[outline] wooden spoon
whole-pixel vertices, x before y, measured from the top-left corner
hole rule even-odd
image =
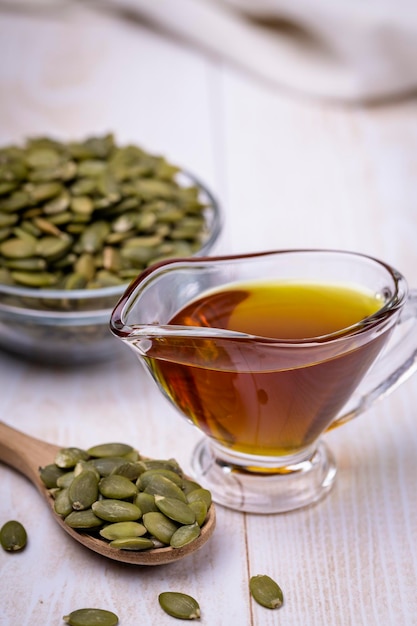
[[[166,564],[190,555],[204,545],[214,531],[216,521],[215,508],[211,505],[205,522],[201,530],[200,536],[191,543],[181,548],[173,548],[169,547],[157,548],[146,551],[132,551],[120,550],[109,547],[108,543],[102,539],[70,528],[54,510],[54,502],[39,476],[39,468],[53,462],[56,454],[60,447],[35,438],[13,428],[0,421],[0,460],[26,476],[37,488],[46,501],[51,510],[55,520],[71,537],[91,550],[115,561],[141,565],[153,565]]]

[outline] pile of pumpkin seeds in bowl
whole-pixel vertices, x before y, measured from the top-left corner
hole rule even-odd
[[[94,360],[110,353],[114,346],[108,327],[108,320],[112,309],[131,281],[144,269],[160,260],[206,254],[217,240],[221,227],[219,206],[210,192],[194,177],[160,156],[151,154],[137,145],[118,145],[112,134],[87,138],[82,141],[61,141],[47,137],[30,138],[22,145],[7,145],[0,150],[0,347],[40,359],[45,354],[47,360]],[[92,346],[96,343],[100,344],[96,354]]]
[[[54,501],[54,510],[69,527],[80,532],[97,535],[114,550],[143,551],[169,547],[178,550],[199,538],[212,504],[211,493],[186,476],[176,459],[161,460],[143,457],[131,445],[120,443],[108,443],[94,446],[86,450],[75,447],[64,448],[58,451],[53,462],[39,469],[41,479]]]

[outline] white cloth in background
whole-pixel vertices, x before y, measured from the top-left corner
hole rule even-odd
[[[305,95],[355,102],[362,102],[401,97],[417,91],[417,0],[107,0],[107,5],[125,8],[158,30],[181,39],[218,58],[235,65],[262,79]]]

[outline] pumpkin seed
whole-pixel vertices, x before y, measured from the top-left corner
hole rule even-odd
[[[63,488],[58,490],[55,494],[54,507],[55,512],[62,517],[66,517],[71,513],[73,509],[71,500],[69,496],[69,488]]]
[[[99,531],[101,536],[109,540],[123,539],[143,536],[148,531],[144,525],[134,521],[127,521],[125,522],[119,522],[107,525]]]
[[[90,464],[99,472],[100,476],[105,476],[109,475],[114,472],[117,468],[122,466],[126,461],[126,459],[122,457],[118,457],[108,456],[110,457],[93,458],[88,461],[89,465]]]
[[[193,524],[196,518],[194,512],[187,504],[176,498],[169,498],[157,495],[156,494],[155,499],[156,505],[161,512],[172,520],[184,525]]]
[[[75,476],[75,471],[68,471],[57,478],[56,483],[57,486],[61,488],[69,488]]]
[[[72,239],[68,236],[58,238],[60,237],[50,236],[45,236],[38,240],[35,249],[35,253],[40,257],[51,260],[55,260],[65,255],[70,249],[72,245]]]
[[[5,551],[17,551],[22,550],[26,546],[27,540],[27,534],[23,525],[18,521],[14,520],[10,520],[3,525],[0,530],[0,541],[1,545]]]
[[[181,501],[186,502],[186,497],[184,493],[181,488],[169,479],[162,475],[155,474],[144,489],[145,493],[149,493],[153,495],[159,495],[164,496],[170,498],[176,498]]]
[[[94,209],[94,204],[90,197],[86,196],[76,196],[71,200],[70,209],[75,213],[79,213],[85,215],[91,215]]]
[[[200,248],[207,236],[206,212],[211,210],[199,188],[194,183],[185,188],[177,180],[179,168],[135,146],[118,146],[111,134],[75,142],[62,142],[45,137],[29,139],[23,146],[6,146],[0,149],[0,242],[6,246],[0,249],[0,265],[4,264],[5,259],[34,257],[34,253],[23,246],[22,241],[33,237],[38,244],[35,255],[47,261],[46,267],[33,264],[29,269],[39,277],[8,275],[7,283],[36,288],[74,288],[74,284],[80,288],[98,288],[112,284],[127,283],[142,269],[159,259],[175,256],[187,256]],[[84,273],[71,264],[63,265],[59,263],[64,253],[65,243],[77,262],[79,256],[86,252],[99,253],[102,259],[95,268],[89,270],[85,286],[67,277],[72,274]],[[99,270],[109,270],[115,274],[111,284],[109,276],[97,277]],[[43,235],[55,237],[60,241],[39,242]],[[112,246],[111,252],[103,250],[108,245]]]
[[[118,616],[113,612],[106,610],[94,608],[85,608],[73,611],[69,614],[63,617],[64,621],[71,626],[116,626],[119,622]]]
[[[184,476],[182,470],[177,461],[174,459],[163,460],[159,459],[146,459],[142,461],[146,470],[157,469],[161,469],[170,470],[176,473],[180,476]]]
[[[96,477],[97,478],[97,482],[99,481],[101,476],[99,472],[93,464],[91,464],[88,460],[84,460],[82,459],[78,461],[73,470],[73,477],[77,476],[83,472],[89,471],[93,473]]]
[[[208,510],[210,506],[212,501],[211,493],[208,489],[200,488],[191,491],[186,497],[188,504],[200,500],[204,502]]]
[[[85,471],[74,477],[68,489],[68,494],[74,510],[84,510],[90,508],[96,501],[98,497],[98,481],[96,476],[93,472]]]
[[[112,473],[118,475],[123,476],[127,478],[132,481],[136,481],[139,477],[143,471],[143,467],[141,463],[136,461],[128,461],[119,466],[115,467]]]
[[[54,457],[56,462],[39,469],[41,478],[54,502],[54,510],[70,527],[84,532],[100,529],[99,534],[114,549],[134,550],[151,549],[172,544],[175,549],[186,545],[198,537],[207,514],[207,503],[212,501],[199,484],[184,478],[182,469],[175,459],[142,459],[137,450],[127,444],[111,443],[93,446],[86,451],[77,447],[61,448]],[[185,491],[190,493],[201,492],[192,502],[188,503]],[[114,453],[124,454],[122,456],[106,456]]]
[[[185,494],[187,495],[191,493],[191,491],[193,491],[197,489],[201,489],[201,485],[198,483],[192,480],[188,479],[184,479],[182,484],[182,488]]]
[[[0,251],[3,256],[7,258],[24,258],[31,257],[34,255],[36,247],[36,241],[32,240],[23,239],[16,237],[4,242],[0,245]]]
[[[155,502],[155,497],[151,494],[143,492],[139,492],[135,497],[134,502],[142,512],[144,514],[150,512],[158,512],[159,510]]]
[[[200,536],[201,532],[200,526],[196,522],[189,525],[184,525],[177,529],[172,536],[170,540],[170,546],[174,548],[179,548],[189,544]]]
[[[251,594],[257,603],[267,608],[273,609],[282,607],[283,601],[283,594],[281,589],[275,581],[267,575],[258,575],[250,577],[249,585]]]
[[[47,266],[45,260],[40,258],[34,257],[30,257],[26,258],[21,258],[9,259],[5,260],[5,266],[10,269],[13,270],[34,271],[39,270],[45,270]]]
[[[25,188],[28,193],[31,200],[36,203],[45,201],[59,195],[63,190],[63,186],[58,182],[46,182],[44,183],[35,184],[31,183],[28,183]]]
[[[183,484],[183,479],[175,472],[171,470],[162,468],[157,468],[155,469],[146,470],[141,473],[137,481],[137,485],[141,490],[145,489],[155,476],[163,476],[181,488]]]
[[[155,547],[153,542],[150,538],[144,537],[130,537],[126,538],[123,538],[112,540],[109,545],[113,548],[133,551],[146,550],[151,549]]]
[[[111,522],[130,521],[135,521],[141,517],[141,512],[139,508],[132,503],[113,499],[106,499],[102,500],[98,500],[92,504],[92,509],[95,514],[103,520]]]
[[[121,443],[109,443],[105,444],[102,444],[91,447],[86,451],[90,456],[99,458],[108,457],[121,457],[132,452],[133,451],[133,447],[127,444]]]
[[[173,617],[186,620],[199,619],[201,615],[199,604],[192,596],[177,592],[164,592],[159,594],[158,598],[161,608],[169,615]]]
[[[58,278],[56,275],[50,273],[45,271],[36,272],[12,271],[11,275],[15,283],[26,287],[41,288],[47,288],[56,285]]]
[[[200,527],[203,525],[207,515],[208,510],[206,504],[201,500],[197,500],[188,504],[189,508],[193,511],[195,515],[195,519],[197,523]]]
[[[55,463],[58,467],[63,468],[74,468],[79,461],[83,460],[87,460],[89,456],[86,451],[76,447],[67,447],[59,450],[55,457]]]
[[[150,512],[144,514],[142,518],[143,524],[151,535],[155,537],[164,544],[169,545],[172,536],[178,528],[177,524],[168,518],[161,512]]]
[[[67,473],[62,468],[58,467],[54,462],[43,467],[39,468],[39,472],[41,480],[48,489],[52,488],[57,487],[57,481],[60,477],[65,475]]]
[[[112,474],[101,479],[98,487],[101,494],[107,498],[124,500],[133,497],[137,494],[138,490],[135,484],[130,480],[122,475]]]
[[[64,519],[66,524],[72,528],[85,530],[86,529],[94,529],[99,527],[103,525],[103,520],[94,514],[93,509],[85,509],[87,510],[73,511]]]

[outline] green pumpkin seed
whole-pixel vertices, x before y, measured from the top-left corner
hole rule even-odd
[[[40,477],[45,486],[49,489],[52,488],[57,487],[57,479],[66,474],[65,470],[61,469],[54,463],[52,463],[40,468],[39,471]]]
[[[0,530],[0,543],[5,551],[20,551],[26,546],[27,540],[27,534],[23,525],[18,521],[14,520],[10,520],[3,525]]]
[[[92,465],[99,472],[100,476],[106,476],[114,473],[117,468],[122,466],[126,462],[126,458],[120,457],[104,457],[100,458],[94,458],[89,460],[88,463]]]
[[[119,522],[111,524],[106,526],[100,530],[100,535],[104,538],[110,540],[123,539],[137,537],[141,537],[146,534],[147,530],[143,524],[133,521],[127,521],[125,522]]]
[[[197,500],[188,504],[189,508],[194,512],[197,524],[201,527],[204,523],[207,516],[208,510],[206,504],[201,500]]]
[[[169,545],[172,536],[179,526],[160,512],[151,512],[143,514],[142,521],[149,533],[164,544]]]
[[[42,217],[37,216],[33,220],[34,225],[42,232],[53,236],[60,237],[62,234],[55,224],[50,219],[46,219]]]
[[[45,201],[59,195],[63,192],[63,186],[58,182],[47,182],[38,184],[28,183],[26,186],[26,190],[29,194],[30,199],[36,203]]]
[[[122,500],[134,497],[137,494],[138,490],[135,484],[130,480],[122,475],[112,474],[101,479],[99,485],[99,490],[101,494],[107,498],[114,499],[122,499]]]
[[[74,447],[61,448],[54,457],[56,462],[40,469],[41,478],[54,501],[54,510],[70,527],[84,532],[100,529],[100,535],[112,548],[124,550],[142,550],[171,545],[176,549],[198,538],[207,513],[205,491],[199,484],[184,478],[182,470],[175,459],[141,459],[137,450],[128,444],[113,443],[94,446],[87,450]],[[188,493],[203,492],[188,505],[183,487]],[[124,456],[105,456],[113,453],[118,453]]]
[[[35,244],[36,246],[36,237],[32,234],[28,232],[23,228],[20,226],[16,226],[18,227],[13,228],[13,233],[17,238],[21,239],[26,240]]]
[[[177,592],[164,592],[158,595],[159,603],[162,609],[169,615],[176,618],[186,620],[199,619],[201,615],[199,604],[192,596]]]
[[[189,544],[200,536],[201,532],[200,526],[196,522],[189,525],[184,525],[177,529],[172,536],[170,542],[170,546],[174,548],[179,548]]]
[[[162,475],[155,474],[150,480],[145,489],[144,488],[145,493],[149,493],[153,495],[159,495],[164,496],[170,498],[176,498],[181,501],[186,502],[186,497],[184,493],[181,488],[169,479]]]
[[[133,451],[133,447],[127,444],[121,443],[109,443],[105,444],[102,444],[91,447],[86,451],[90,456],[98,458],[109,457],[122,457],[132,452]]]
[[[73,511],[64,519],[66,524],[72,528],[84,530],[89,529],[94,529],[99,527],[103,525],[103,520],[95,515],[92,509],[85,509],[87,510]]]
[[[104,221],[99,221],[93,223],[86,228],[81,235],[79,242],[82,251],[87,252],[97,252],[102,246],[104,242],[106,237],[110,231],[110,227],[108,223]]]
[[[184,502],[175,498],[169,498],[157,495],[156,494],[155,499],[156,505],[161,512],[172,520],[185,525],[193,524],[196,518],[193,510]]]
[[[127,283],[142,269],[159,259],[174,256],[187,256],[197,251],[206,236],[205,204],[199,197],[200,193],[196,185],[184,189],[175,179],[179,168],[134,146],[118,147],[110,134],[103,137],[89,138],[85,141],[65,143],[43,137],[28,140],[23,147],[8,146],[0,150],[0,243],[7,243],[5,255],[0,251],[0,266],[7,258],[9,242],[14,239],[24,240],[33,237],[38,240],[37,255],[47,264],[13,265],[16,270],[30,270],[32,274],[7,275],[7,284],[16,284],[34,288],[52,288],[65,283],[65,288],[96,288]],[[98,253],[101,260],[87,272],[68,263],[60,263],[61,258],[68,254],[62,250],[65,244],[51,241],[39,243],[42,234],[64,240],[66,235],[71,235],[68,252],[78,257],[84,252]],[[13,243],[10,250],[20,258],[34,258],[33,254],[18,247]],[[86,285],[71,276],[81,274],[86,278]],[[91,146],[107,146],[99,155]],[[105,269],[111,274],[98,274]]]
[[[67,471],[57,478],[56,485],[61,488],[69,488],[75,476],[75,471]]]
[[[65,277],[65,278],[62,284],[63,288],[68,290],[75,289],[81,289],[85,288],[87,284],[87,280],[85,276],[81,274],[75,272]]]
[[[144,459],[142,461],[144,465],[145,470],[150,470],[159,469],[170,470],[182,477],[183,476],[183,472],[177,461],[174,459],[163,460],[159,459]]]
[[[96,476],[93,472],[85,471],[74,477],[69,487],[69,498],[72,503],[73,510],[84,510],[90,508],[96,501],[98,497],[98,481]]]
[[[76,260],[73,265],[75,272],[83,276],[86,281],[91,280],[94,276],[96,271],[94,257],[89,253],[83,253]]]
[[[111,548],[126,550],[136,551],[143,550],[148,550],[154,548],[155,546],[152,540],[148,538],[144,537],[132,537],[128,538],[124,538],[112,540],[109,544]]]
[[[79,461],[83,460],[87,460],[89,456],[86,451],[76,447],[67,447],[59,450],[55,457],[54,463],[59,467],[66,469],[75,467]]]
[[[60,156],[58,152],[51,148],[39,148],[37,149],[31,149],[26,157],[26,162],[30,167],[37,168],[43,168],[54,167],[58,164],[60,160]]]
[[[139,508],[132,503],[113,499],[107,499],[103,500],[98,500],[92,504],[92,509],[95,514],[103,520],[110,522],[131,521],[135,521],[141,517],[141,512]]]
[[[117,615],[111,611],[94,608],[77,609],[64,617],[63,615],[63,620],[70,626],[116,626],[119,622]]]
[[[50,201],[45,203],[43,207],[43,212],[47,215],[52,215],[64,212],[70,205],[70,196],[67,191],[63,191],[60,195],[54,198]]]
[[[133,461],[128,461],[121,465],[116,467],[112,472],[112,474],[123,476],[127,478],[132,481],[136,481],[139,477],[143,471],[143,466],[141,462]]]
[[[193,491],[197,489],[201,489],[201,485],[198,483],[192,480],[188,479],[183,479],[182,488],[185,494],[187,495],[191,493],[191,491]]]
[[[27,191],[17,190],[7,197],[3,198],[0,202],[0,211],[7,212],[13,212],[31,206],[32,202],[30,197]]]
[[[94,209],[94,205],[93,202],[89,196],[75,196],[71,201],[70,208],[74,213],[78,213],[84,215],[91,215]]]
[[[97,479],[97,483],[99,481],[101,476],[99,472],[96,468],[90,461],[86,460],[81,460],[79,461],[78,461],[73,470],[73,477],[77,476],[83,472],[84,472],[88,471],[93,472]]]
[[[267,608],[273,609],[282,607],[283,602],[283,594],[281,589],[277,583],[273,579],[266,575],[257,575],[250,578],[249,586],[251,594],[257,603]]]
[[[0,246],[0,251],[3,256],[7,258],[25,258],[34,256],[35,251],[36,247],[36,241],[18,238],[12,238],[7,241],[3,242]]]
[[[134,502],[142,512],[144,514],[150,512],[158,512],[159,510],[155,502],[155,498],[152,494],[148,494],[144,492],[140,492],[135,496]]]
[[[163,476],[168,479],[179,487],[182,487],[183,483],[183,479],[175,472],[169,469],[159,468],[147,470],[141,473],[138,479],[137,484],[140,489],[144,490],[155,476]]]
[[[73,509],[71,500],[69,496],[69,488],[62,488],[55,494],[54,507],[55,512],[59,515],[63,517],[67,516],[71,513]]]
[[[27,258],[23,258],[9,259],[5,261],[5,265],[8,269],[12,270],[35,271],[42,271],[46,269],[47,265],[46,260],[35,257],[29,257]]]
[[[38,240],[35,248],[35,252],[37,255],[50,260],[55,260],[65,255],[72,247],[72,239],[68,236],[62,237],[46,236]]]
[[[46,272],[36,272],[12,271],[11,275],[16,284],[21,285],[28,287],[41,288],[47,288],[56,285],[58,279],[57,275]]]
[[[18,220],[18,216],[16,214],[12,214],[4,213],[0,212],[0,227],[12,226],[15,225]]]
[[[196,501],[200,500],[204,502],[208,510],[212,502],[211,492],[209,490],[202,488],[193,490],[187,494],[187,501],[189,504]]]

